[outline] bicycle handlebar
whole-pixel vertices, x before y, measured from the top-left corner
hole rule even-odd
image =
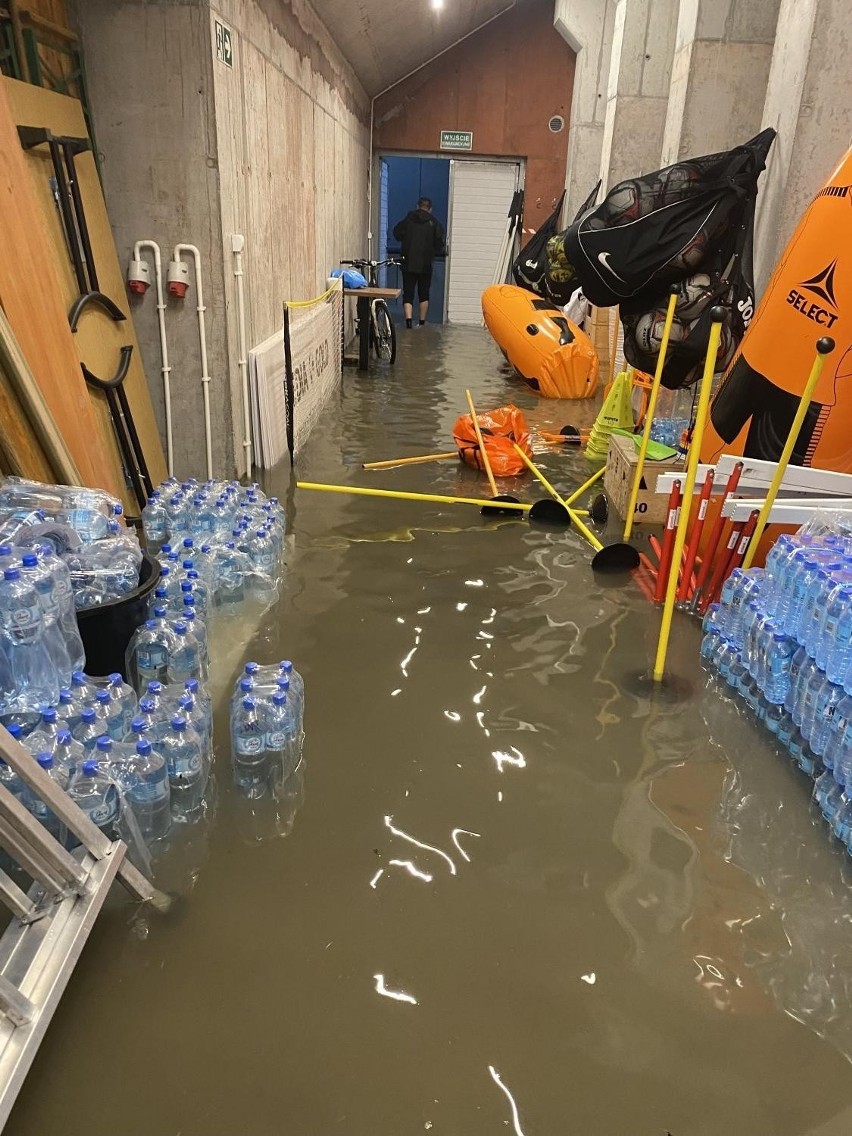
[[[347,265],[355,267],[365,267],[376,268],[385,265],[398,265],[402,262],[393,258],[390,258],[382,261],[378,261],[363,259],[341,259],[339,263],[342,265]]]

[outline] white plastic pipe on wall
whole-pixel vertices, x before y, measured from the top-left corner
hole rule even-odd
[[[164,394],[168,476],[173,476],[173,446],[172,413],[170,387],[170,370],[167,341],[165,316],[166,306],[164,300],[162,267],[160,247],[155,241],[146,239],[136,242],[134,246],[133,255],[135,261],[141,260],[141,250],[148,249],[152,251],[154,260],[157,304],[157,314],[160,340],[161,368]]]
[[[183,252],[192,256],[194,263],[198,321],[202,373],[201,378],[203,390],[206,452],[207,474],[208,479],[213,479],[212,443],[209,386],[211,380],[208,370],[205,315],[206,309],[203,300],[201,269],[201,255],[197,247],[191,244],[179,243],[174,248],[174,260],[179,261]]]
[[[244,276],[242,265],[242,255],[246,240],[242,234],[232,234],[231,241],[234,260],[234,274],[236,281],[237,313],[238,319],[238,363],[241,378],[244,424],[244,439],[243,443],[246,468],[246,479],[250,478],[253,466],[253,459],[251,433],[250,401],[245,315]]]

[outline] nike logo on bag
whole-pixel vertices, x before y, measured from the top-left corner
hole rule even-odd
[[[610,252],[600,252],[597,257],[598,261],[617,279],[621,282],[626,284],[626,282],[611,266],[609,263]]]

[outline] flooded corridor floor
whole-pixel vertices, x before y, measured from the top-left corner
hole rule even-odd
[[[288,501],[288,572],[282,601],[246,644],[218,635],[220,691],[244,659],[294,658],[307,684],[305,799],[246,802],[229,784],[226,705],[217,712],[218,801],[167,870],[187,897],[174,918],[141,914],[118,895],[94,931],[6,1129],[10,1136],[332,1136],[492,1136],[847,1136],[852,1130],[852,933],[849,867],[808,806],[808,786],[735,706],[704,686],[695,624],[676,619],[670,668],[693,685],[687,701],[652,703],[631,693],[624,676],[649,666],[659,618],[634,583],[601,586],[578,536],[482,519],[476,510],[300,492]],[[481,408],[516,402],[536,425],[590,421],[592,407],[540,402],[503,372],[499,354],[483,330],[427,328],[404,334],[397,368],[362,378],[349,372],[298,463],[301,478],[450,493],[484,492],[485,479],[451,461],[374,474],[360,470],[361,461],[448,449],[468,384]],[[557,486],[574,487],[586,474],[581,456],[571,451],[543,459]],[[538,499],[534,484],[519,482],[518,497]]]

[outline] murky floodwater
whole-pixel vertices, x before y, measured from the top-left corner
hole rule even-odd
[[[292,507],[286,596],[244,649],[233,632],[219,638],[220,676],[229,684],[242,658],[295,658],[308,686],[306,779],[279,802],[240,800],[229,786],[226,716],[219,711],[218,799],[170,866],[171,882],[189,892],[179,916],[161,921],[118,900],[96,928],[8,1126],[11,1136],[280,1136],[378,1136],[522,1134],[531,1136],[847,1136],[852,1130],[852,906],[849,868],[808,808],[807,786],[735,707],[703,687],[695,625],[679,619],[672,640],[671,669],[694,684],[688,701],[649,703],[624,680],[650,660],[659,618],[635,585],[602,587],[590,574],[586,547],[575,536],[535,531],[524,523],[484,522],[476,511],[301,492]],[[513,400],[540,424],[589,421],[590,408],[540,402],[504,375],[485,331],[427,329],[407,334],[396,371],[367,378],[349,373],[299,465],[303,478],[446,492],[483,490],[477,475],[451,462],[370,475],[359,468],[364,460],[447,448],[467,384],[482,407]],[[580,456],[571,452],[544,459],[558,486],[576,486],[585,472]]]

